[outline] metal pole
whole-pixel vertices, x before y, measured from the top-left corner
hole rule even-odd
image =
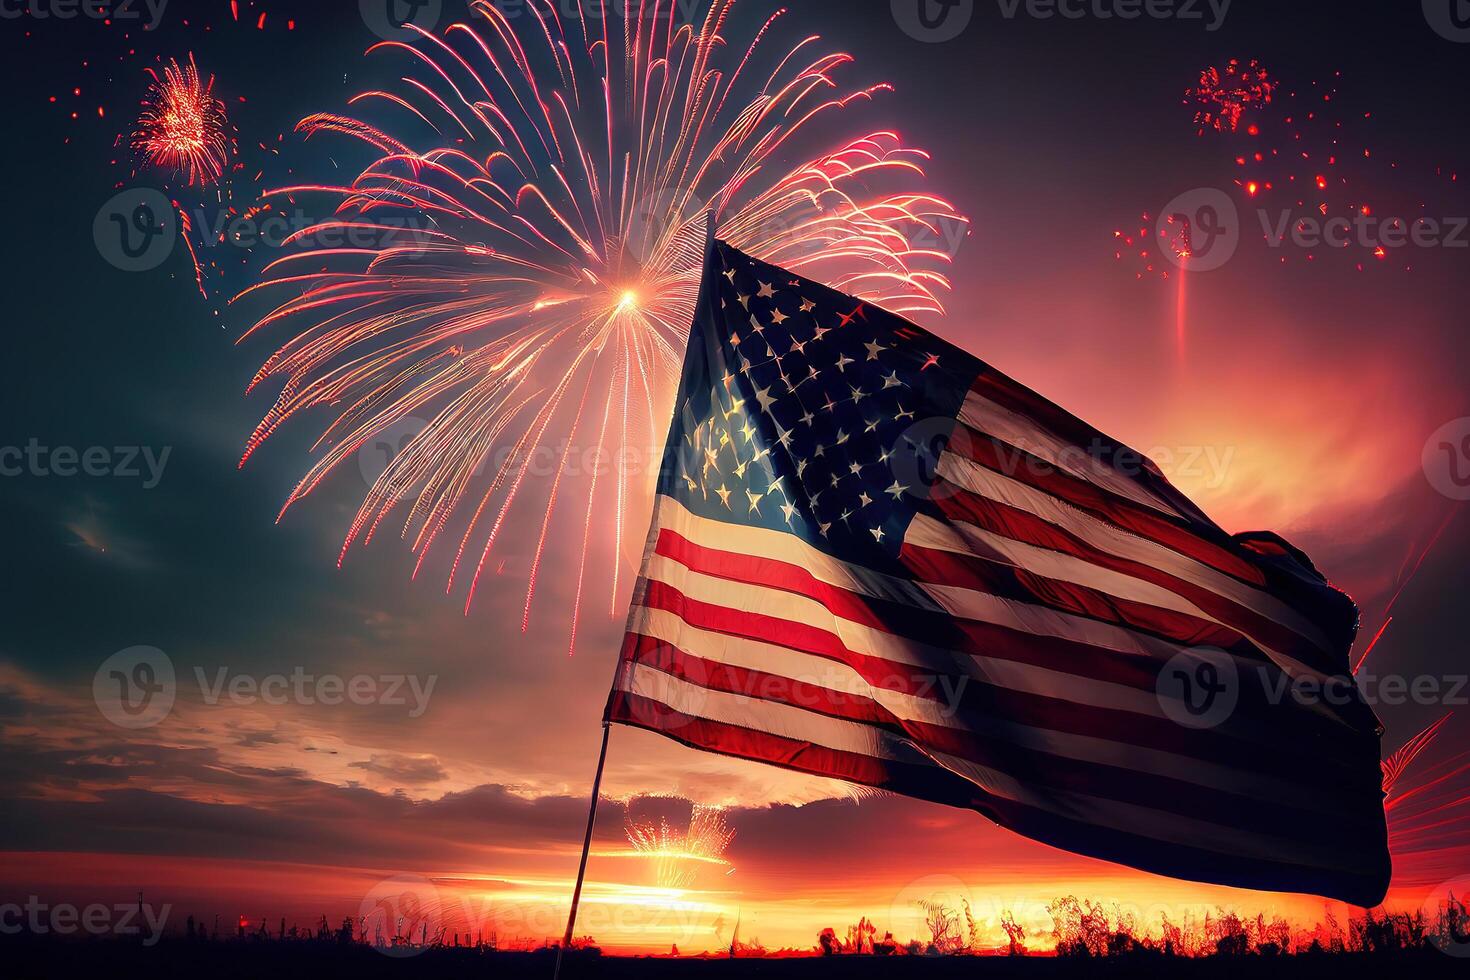
[[[610,723],[604,719],[600,752],[594,780],[588,818],[578,872],[571,903],[568,920],[562,943],[558,950],[554,971],[553,980],[559,980],[564,953],[571,943],[593,835],[601,784],[610,736]]]

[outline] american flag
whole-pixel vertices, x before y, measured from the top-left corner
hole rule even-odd
[[[1154,464],[972,356],[899,317],[712,241],[661,473],[656,508],[606,720],[656,731],[693,747],[975,810],[1008,829],[1059,848],[1174,877],[1252,888],[1313,893],[1369,907],[1383,900],[1390,871],[1381,788],[1379,723],[1352,683],[1347,658],[1357,630],[1357,607],[1275,534],[1228,535],[1171,485]],[[1120,373],[1120,385],[1148,383]]]

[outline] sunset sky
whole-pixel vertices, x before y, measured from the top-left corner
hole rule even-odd
[[[433,897],[454,929],[539,941],[560,932],[576,866],[606,697],[637,556],[594,533],[590,608],[569,658],[568,615],[580,555],[564,540],[548,554],[528,632],[520,624],[538,521],[509,528],[495,579],[465,616],[463,592],[445,596],[446,554],[412,580],[415,556],[391,533],[335,562],[365,482],[351,463],[277,525],[278,509],[309,463],[314,421],[286,430],[242,470],[235,464],[270,398],[242,392],[280,336],[235,345],[248,322],[225,304],[270,257],[224,246],[209,250],[206,301],[182,248],[157,270],[130,274],[105,263],[92,238],[97,210],[132,178],[123,145],[155,59],[194,55],[226,103],[250,167],[235,175],[234,203],[291,173],[343,180],[335,143],[303,147],[290,131],[309,112],[340,112],[353,93],[387,82],[361,54],[374,41],[353,3],[244,3],[237,23],[226,0],[172,0],[156,32],[86,20],[0,23],[14,152],[4,162],[16,236],[9,247],[3,445],[167,448],[160,478],[10,475],[0,478],[9,571],[0,606],[0,900],[122,901],[143,893],[201,920],[339,921],[396,879]],[[1432,432],[1470,413],[1465,287],[1470,247],[1334,248],[1272,247],[1261,228],[1314,213],[1315,196],[1295,185],[1249,195],[1235,183],[1248,136],[1199,131],[1184,94],[1206,67],[1255,57],[1321,121],[1304,144],[1319,157],[1273,172],[1344,175],[1347,199],[1406,221],[1467,215],[1467,45],[1436,35],[1417,4],[1235,1],[1218,31],[1196,21],[1008,18],[984,1],[959,39],[930,45],[899,31],[887,0],[797,0],[788,32],[855,54],[851,82],[891,81],[898,89],[854,110],[854,128],[894,128],[933,156],[926,183],[974,221],[955,258],[946,315],[923,324],[1153,458],[1225,529],[1281,532],[1363,607],[1359,654],[1399,597],[1364,673],[1454,678],[1470,671],[1463,623],[1470,522],[1427,478],[1421,456]],[[1047,901],[1070,893],[1133,907],[1144,922],[1220,905],[1316,922],[1322,900],[1177,882],[1057,851],[993,827],[980,816],[695,752],[643,731],[613,730],[580,930],[617,951],[703,951],[740,939],[803,949],[865,915],[903,940],[920,932],[919,898],[968,899],[998,945],[1002,909],[1044,937]],[[1163,279],[1121,241],[1194,188],[1224,189],[1241,209],[1241,241],[1224,268]],[[426,698],[404,704],[210,704],[208,684],[295,672],[412,677]],[[164,650],[180,677],[174,710],[157,726],[130,732],[99,713],[92,681],[106,658],[135,645]],[[629,848],[626,820],[687,821],[691,804],[720,805],[735,836],[722,862],[697,863],[688,888],[659,889],[654,863]],[[1470,872],[1470,829],[1462,807],[1444,827],[1396,841],[1392,904],[1417,906],[1435,886]],[[1455,771],[1470,723],[1463,707],[1406,779],[1412,785]],[[1377,704],[1389,752],[1451,709],[1443,704]],[[773,5],[744,0],[745,37]],[[1260,136],[1296,154],[1290,134]],[[619,595],[606,571],[622,560]]]

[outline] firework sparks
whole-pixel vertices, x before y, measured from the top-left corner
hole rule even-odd
[[[1385,806],[1389,819],[1391,847],[1395,854],[1450,852],[1468,847],[1465,821],[1466,807],[1470,805],[1470,753],[1460,752],[1427,768],[1416,785],[1410,788],[1399,787],[1406,773],[1438,739],[1453,715],[1446,715],[1419,733],[1383,763]]]
[[[414,415],[429,420],[374,483],[350,524],[339,561],[355,542],[367,543],[396,507],[407,509],[401,530],[419,557],[415,575],[440,539],[456,538],[447,589],[467,580],[466,613],[517,499],[539,482],[540,519],[521,621],[526,628],[555,512],[572,495],[562,474],[577,439],[612,456],[642,438],[654,445],[670,404],[682,343],[698,291],[706,207],[717,214],[722,237],[769,260],[901,312],[940,312],[940,233],[965,221],[948,203],[912,189],[928,157],[888,131],[862,135],[791,168],[783,165],[812,125],[889,88],[885,84],[841,92],[836,76],[852,56],[810,53],[818,38],[775,50],[776,13],[747,40],[726,36],[736,0],[714,0],[700,21],[679,23],[674,0],[629,0],[621,12],[577,9],[571,18],[541,0],[513,19],[485,1],[473,3],[474,22],[370,49],[406,59],[405,89],[365,92],[352,101],[423,133],[428,150],[363,120],[320,113],[298,125],[308,137],[331,132],[361,140],[379,157],[348,186],[303,185],[278,193],[331,195],[339,202],[334,218],[291,237],[300,250],[271,265],[256,289],[287,294],[247,335],[290,321],[296,332],[263,366],[251,386],[282,376],[285,388],[246,446],[245,460],[289,418],[316,406],[337,406],[319,444],[325,453],[290,495],[282,514],[376,434]],[[582,550],[570,622],[573,649],[595,516],[609,523],[618,551],[641,490],[622,465],[581,480],[574,514]],[[527,481],[526,459],[558,435],[567,447],[552,479]],[[320,243],[327,231],[372,238],[348,248]],[[510,456],[492,467],[490,452],[506,445]],[[615,564],[610,609],[619,593]]]
[[[209,185],[221,179],[228,161],[229,143],[226,133],[227,122],[224,104],[213,95],[214,77],[203,80],[191,54],[186,66],[172,60],[160,72],[149,68],[153,80],[146,94],[131,144],[149,165],[184,175],[189,184]]]
[[[1195,121],[1202,135],[1207,128],[1222,132],[1236,132],[1246,109],[1271,104],[1274,85],[1267,72],[1254,58],[1243,66],[1238,59],[1231,59],[1222,70],[1213,66],[1201,72],[1197,86],[1187,89],[1185,95],[1186,103],[1196,106]]]
[[[1136,232],[1131,229],[1115,229],[1113,233],[1114,260],[1128,265],[1136,279],[1156,278],[1168,280],[1181,271],[1185,261],[1192,254],[1191,229],[1186,216],[1176,215],[1164,216],[1154,228],[1155,219],[1147,212],[1140,215],[1140,224]]]
[[[694,804],[686,831],[676,831],[662,818],[657,825],[647,821],[635,822],[630,820],[625,827],[627,837],[636,852],[654,861],[659,888],[682,889],[692,886],[699,864],[716,864],[729,868],[729,863],[723,856],[736,833],[727,825],[722,809]]]
[[[1395,791],[1398,780],[1423,752],[1433,743],[1452,714],[1446,714],[1407,742],[1404,746],[1383,761],[1382,766],[1384,775],[1383,784],[1387,809],[1392,810],[1397,799]]]
[[[1369,129],[1373,120],[1372,111],[1350,112],[1342,90],[1342,72],[1301,85],[1270,78],[1257,61],[1231,61],[1223,71],[1212,68],[1202,73],[1199,85],[1186,91],[1185,103],[1195,105],[1198,135],[1219,134],[1230,145],[1235,171],[1233,182],[1248,202],[1270,200],[1299,209],[1297,218],[1281,230],[1313,242],[1323,238],[1317,229],[1334,225],[1367,230],[1340,236],[1334,241],[1306,247],[1305,261],[1314,262],[1323,251],[1346,254],[1360,273],[1372,264],[1390,264],[1394,246],[1385,243],[1402,241],[1419,220],[1409,214],[1381,221],[1371,200],[1392,192],[1398,163],[1371,143]]]

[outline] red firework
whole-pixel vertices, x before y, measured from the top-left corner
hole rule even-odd
[[[249,440],[242,464],[289,419],[330,408],[321,456],[284,505],[300,502],[384,432],[414,418],[428,419],[375,482],[351,522],[338,557],[390,526],[413,544],[421,569],[436,545],[452,557],[446,590],[465,583],[466,609],[498,565],[491,553],[517,523],[516,501],[535,500],[530,535],[539,522],[521,618],[525,631],[552,528],[566,529],[578,566],[571,616],[573,646],[593,528],[608,524],[617,557],[649,489],[621,464],[565,486],[566,465],[528,486],[526,459],[556,441],[566,463],[576,441],[612,455],[662,437],[700,284],[706,210],[717,213],[721,237],[764,258],[900,313],[940,313],[950,255],[935,245],[943,229],[964,231],[969,222],[948,203],[921,190],[927,156],[889,130],[865,130],[827,145],[806,145],[807,132],[889,90],[886,83],[848,90],[838,79],[852,55],[814,51],[815,36],[780,44],[783,9],[734,27],[735,0],[641,0],[618,5],[577,0],[564,20],[549,3],[527,4],[524,16],[509,16],[490,0],[474,0],[474,18],[371,50],[404,59],[428,81],[405,76],[402,92],[369,90],[351,102],[408,128],[402,138],[368,120],[317,113],[297,126],[306,135],[339,134],[365,143],[378,158],[350,182],[279,187],[274,195],[325,194],[338,202],[333,217],[290,236],[286,253],[246,292],[277,297],[250,334],[290,322],[294,332],[266,361],[251,387],[282,378],[274,404]],[[329,240],[344,228],[370,237],[369,248],[339,249]],[[614,559],[609,611],[618,607],[620,564]],[[574,492],[578,509],[562,517]]]
[[[1243,65],[1238,59],[1231,59],[1223,69],[1211,67],[1201,72],[1198,85],[1185,91],[1186,100],[1197,107],[1195,119],[1202,133],[1207,127],[1223,132],[1236,132],[1245,109],[1271,103],[1274,85],[1265,69],[1254,59]]]
[[[131,144],[149,165],[185,175],[189,184],[207,185],[221,179],[228,159],[227,121],[224,104],[213,95],[214,77],[203,80],[191,54],[186,66],[171,59],[161,72],[149,68],[152,78]]]

